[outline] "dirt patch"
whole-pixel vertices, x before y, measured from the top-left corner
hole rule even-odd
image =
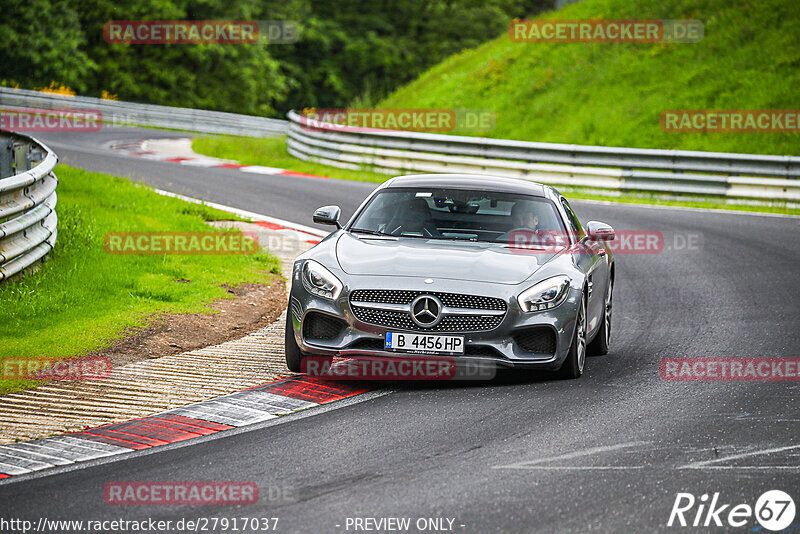
[[[285,281],[276,276],[270,283],[246,283],[233,287],[222,285],[234,298],[216,300],[207,306],[219,312],[212,314],[157,314],[148,319],[148,327],[135,329],[124,333],[123,338],[107,348],[89,353],[93,356],[109,357],[114,367],[138,361],[180,353],[215,345],[242,337],[274,322],[286,307],[287,303]]]

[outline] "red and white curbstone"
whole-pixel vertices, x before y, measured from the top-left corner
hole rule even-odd
[[[281,175],[324,179],[328,177],[289,170],[280,168],[252,165],[244,165],[234,161],[210,157],[197,154],[191,151],[191,138],[184,138],[180,139],[120,141],[111,142],[108,146],[111,150],[129,156],[169,163],[208,168],[221,168],[238,170],[242,172],[267,175]]]
[[[257,387],[145,417],[103,426],[65,435],[0,446],[0,479],[26,474],[36,471],[166,445],[257,423],[301,410],[357,395],[371,390],[363,385],[328,381],[306,376],[298,376],[283,379]]]

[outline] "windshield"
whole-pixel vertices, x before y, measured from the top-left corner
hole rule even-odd
[[[392,236],[507,243],[515,231],[563,233],[564,228],[552,201],[539,197],[507,193],[472,190],[421,188],[390,188],[379,192],[369,203],[350,227],[350,232]]]

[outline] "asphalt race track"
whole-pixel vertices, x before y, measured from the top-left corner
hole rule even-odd
[[[659,230],[666,237],[663,253],[617,255],[612,352],[607,356],[588,359],[586,374],[577,381],[548,380],[541,377],[506,378],[489,383],[400,385],[386,395],[367,395],[361,401],[291,416],[246,431],[159,448],[151,453],[0,484],[0,506],[10,517],[61,519],[244,517],[278,517],[278,532],[347,532],[347,517],[450,518],[454,532],[609,532],[710,531],[666,526],[677,493],[719,494],[720,503],[752,505],[765,490],[780,489],[796,496],[800,480],[800,388],[797,382],[668,382],[659,377],[659,361],[666,357],[798,357],[800,346],[800,219],[582,202],[573,203],[582,221],[603,220],[619,230]],[[233,170],[197,168],[122,156],[102,146],[111,140],[185,136],[156,130],[109,128],[96,133],[39,135],[68,165],[124,176],[170,191],[308,225],[315,207],[339,203],[346,219],[375,184],[333,180],[248,174]],[[103,486],[110,481],[221,480],[257,482],[263,495],[257,504],[242,507],[112,506],[103,503]],[[278,488],[291,498],[269,498],[268,488]]]
[[[114,140],[186,137],[191,135],[160,130],[129,128],[105,128],[92,134],[78,133],[54,133],[34,135],[58,154],[60,163],[119,176],[126,176],[161,189],[188,196],[229,205],[242,209],[312,226],[311,213],[318,202],[341,205],[343,218],[349,217],[362,199],[374,188],[375,184],[340,180],[306,179],[298,181],[288,181],[286,176],[273,176],[243,173],[233,169],[194,167],[123,156],[105,147]]]

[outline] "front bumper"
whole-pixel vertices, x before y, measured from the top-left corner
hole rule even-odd
[[[532,285],[528,282],[512,285],[444,279],[437,279],[431,284],[426,284],[423,278],[413,277],[340,275],[345,288],[335,302],[318,296],[307,291],[300,277],[300,261],[295,266],[289,306],[296,341],[302,352],[309,355],[353,357],[358,356],[402,357],[410,354],[383,349],[386,331],[458,335],[464,337],[465,349],[464,355],[451,356],[457,360],[501,368],[519,368],[553,370],[560,368],[567,355],[573,337],[578,306],[581,296],[580,288],[570,287],[567,297],[559,306],[550,310],[535,312],[523,312],[516,301],[517,295]],[[497,326],[488,330],[452,332],[415,327],[411,329],[383,326],[359,320],[354,314],[350,299],[351,293],[359,289],[380,290],[401,290],[428,293],[447,293],[482,296],[502,299],[506,305],[506,312]],[[533,352],[526,350],[519,341],[532,332],[548,334],[555,342],[547,345],[553,350]],[[307,321],[320,319],[319,313],[340,325],[340,330],[330,329],[327,336],[310,336]]]

